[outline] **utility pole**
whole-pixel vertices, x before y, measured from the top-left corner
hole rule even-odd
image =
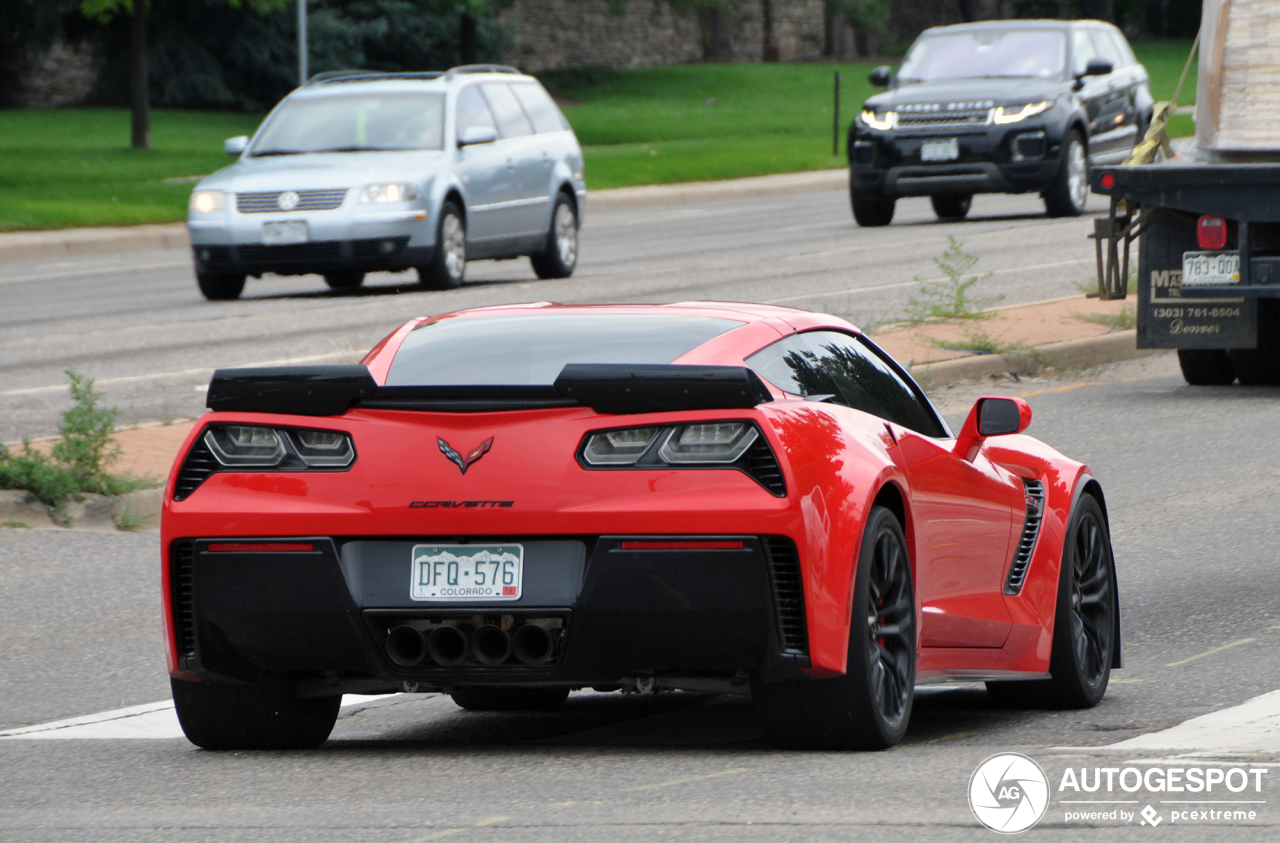
[[[298,63],[299,85],[304,85],[308,78],[308,46],[307,23],[307,7],[306,0],[298,0],[297,12],[298,30]]]
[[[145,0],[134,0],[131,28],[131,146],[135,149],[150,149],[150,130],[146,4]]]

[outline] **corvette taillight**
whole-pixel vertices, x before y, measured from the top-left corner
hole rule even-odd
[[[589,435],[582,449],[582,459],[591,466],[629,466],[639,464],[643,458],[646,463],[673,465],[703,465],[730,464],[738,461],[759,436],[753,424],[743,421],[723,421],[661,427],[631,428],[598,432]]]
[[[218,472],[302,471],[341,471],[349,469],[357,458],[351,436],[345,432],[238,424],[213,424],[206,429],[187,454],[174,489],[174,500],[184,500],[212,474]]]

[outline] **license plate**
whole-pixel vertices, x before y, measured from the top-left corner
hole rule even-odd
[[[942,162],[958,160],[959,154],[958,138],[951,138],[946,140],[932,141],[926,141],[922,144],[920,153],[921,161],[926,162]]]
[[[523,545],[445,545],[419,544],[412,548],[410,598],[416,601],[455,602],[472,601],[514,601],[520,598],[522,591]]]
[[[1183,256],[1183,269],[1182,286],[1211,286],[1234,285],[1240,283],[1240,260],[1238,252],[1185,252]]]
[[[289,245],[309,242],[308,226],[305,220],[291,220],[289,221],[267,222],[263,224],[262,239],[263,245]]]

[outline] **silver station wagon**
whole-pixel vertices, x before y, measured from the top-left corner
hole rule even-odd
[[[207,299],[237,299],[248,276],[318,274],[334,289],[359,287],[367,272],[416,269],[423,288],[448,289],[462,284],[468,259],[529,257],[539,278],[569,277],[577,263],[579,226],[586,197],[581,148],[568,122],[537,80],[512,68],[485,65],[460,67],[441,73],[386,73],[347,71],[319,75],[281,101],[252,137],[230,138],[224,148],[240,160],[201,181],[190,198],[188,221],[199,287]]]

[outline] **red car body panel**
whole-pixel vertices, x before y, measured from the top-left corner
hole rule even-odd
[[[1025,434],[993,437],[955,455],[956,440],[932,439],[847,406],[801,400],[769,385],[776,400],[745,410],[697,410],[627,416],[601,415],[587,407],[466,413],[360,409],[330,417],[231,412],[208,413],[188,437],[167,481],[162,522],[162,560],[166,647],[171,676],[191,680],[200,678],[180,667],[174,635],[170,550],[178,539],[348,536],[778,535],[794,540],[800,561],[809,639],[809,677],[837,676],[845,671],[855,566],[867,513],[878,502],[898,500],[913,570],[920,630],[918,677],[925,678],[1047,673],[1060,563],[1073,502],[1081,485],[1091,482],[1087,468]],[[730,469],[587,470],[574,457],[590,431],[640,425],[735,419],[753,420],[774,452],[786,481],[786,497],[776,497],[742,471]],[[346,472],[215,472],[183,501],[172,497],[185,456],[208,424],[231,422],[343,431],[352,437],[358,457]],[[542,304],[474,310],[410,321],[377,344],[362,360],[378,384],[385,383],[394,357],[410,331],[427,322],[502,314],[583,311],[615,313],[678,312],[733,319],[745,323],[680,356],[673,363],[743,365],[745,358],[789,334],[818,328],[856,334],[854,327],[834,317],[763,305],[692,303],[682,305],[564,308]],[[1044,483],[1043,521],[1025,582],[1016,596],[1002,589],[1023,527],[1025,504],[1020,477]],[[491,437],[492,448],[464,473],[441,455],[437,437],[464,454]],[[451,506],[463,501],[512,502],[510,506]]]

